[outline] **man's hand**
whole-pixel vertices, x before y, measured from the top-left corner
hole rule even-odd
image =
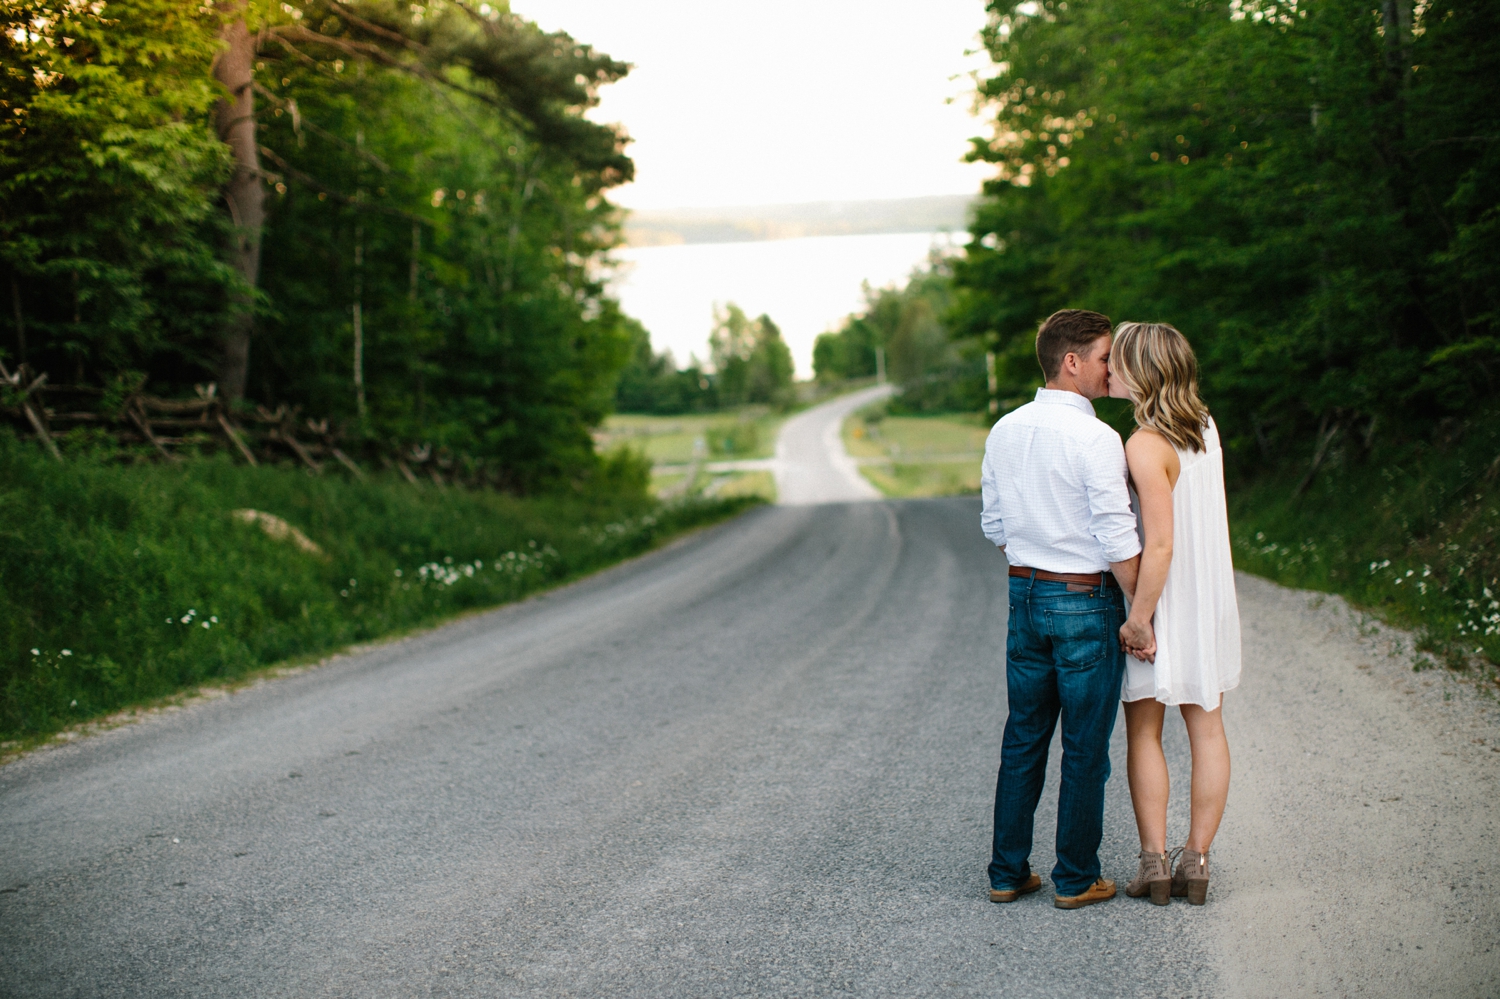
[[[1121,649],[1141,661],[1154,662],[1156,650],[1156,642],[1153,629],[1149,622],[1142,622],[1129,618],[1120,629]]]

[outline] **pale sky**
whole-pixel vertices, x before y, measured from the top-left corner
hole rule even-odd
[[[623,123],[634,140],[628,149],[636,164],[636,182],[613,193],[617,202],[631,208],[737,205],[975,193],[992,168],[961,162],[969,137],[986,131],[970,114],[973,84],[966,74],[987,64],[976,37],[985,20],[984,0],[755,0],[513,0],[512,10],[549,30],[562,30],[635,67],[625,81],[606,87],[594,120]]]

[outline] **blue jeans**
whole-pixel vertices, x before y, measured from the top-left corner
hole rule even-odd
[[[1125,661],[1117,636],[1125,617],[1123,597],[1114,585],[1070,593],[1068,584],[1011,577],[1006,668],[1009,710],[996,789],[993,853],[988,871],[992,889],[1018,888],[1029,876],[1035,812],[1045,780],[1049,747],[1060,714],[1062,725],[1062,762],[1053,882],[1058,895],[1071,896],[1083,892],[1101,875],[1098,850],[1102,837],[1104,790],[1110,772],[1109,743],[1116,716]]]

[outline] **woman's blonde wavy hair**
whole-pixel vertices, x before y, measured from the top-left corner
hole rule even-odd
[[[1116,328],[1109,361],[1112,375],[1120,377],[1132,397],[1137,426],[1158,432],[1179,450],[1201,451],[1205,448],[1203,434],[1209,419],[1209,412],[1199,395],[1196,357],[1186,338],[1169,324],[1125,322]]]

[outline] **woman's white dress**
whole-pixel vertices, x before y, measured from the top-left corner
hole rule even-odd
[[[1195,704],[1211,710],[1220,706],[1220,694],[1238,685],[1241,665],[1240,631],[1227,519],[1222,452],[1216,427],[1211,419],[1204,433],[1204,451],[1177,451],[1182,469],[1173,490],[1173,554],[1166,582],[1153,619],[1157,648],[1154,665],[1128,656],[1121,700],[1130,701],[1153,698],[1167,705]],[[1131,495],[1139,516],[1139,499]]]

